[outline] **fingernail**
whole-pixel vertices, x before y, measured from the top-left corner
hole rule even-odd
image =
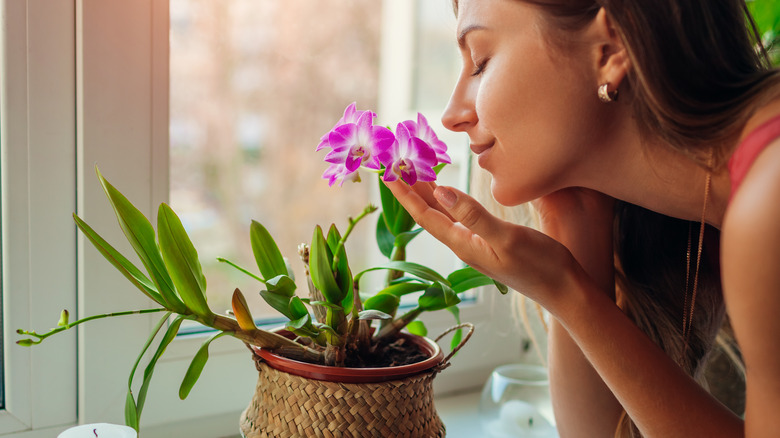
[[[452,208],[457,201],[457,196],[454,192],[447,188],[440,186],[434,190],[434,195],[437,200],[440,204],[446,208]]]

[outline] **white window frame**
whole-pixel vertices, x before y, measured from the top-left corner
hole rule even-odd
[[[3,34],[0,38],[2,69],[0,89],[0,128],[2,191],[4,364],[5,407],[0,413],[0,435],[12,433],[26,437],[50,437],[64,425],[76,422],[76,339],[75,332],[30,349],[16,345],[17,329],[35,329],[41,333],[56,324],[61,308],[76,309],[76,243],[70,215],[76,204],[75,177],[75,32],[73,1],[44,2],[4,0],[1,7]]]
[[[69,213],[74,210],[122,253],[131,253],[94,174],[94,165],[155,223],[157,205],[168,199],[168,0],[69,0],[47,1],[4,0],[3,127],[3,154],[3,195],[5,323],[6,344],[17,338],[9,328],[32,327],[42,330],[53,325],[61,308],[76,308],[81,317],[118,310],[149,308],[152,304],[109,265],[73,226]],[[21,354],[15,345],[6,345],[6,411],[0,413],[0,433],[15,438],[44,437],[75,423],[109,422],[122,424],[128,372],[158,316],[95,322],[79,328],[77,336],[61,335]],[[248,404],[255,387],[256,375],[248,350],[238,342],[220,341],[213,344],[209,362],[187,401],[178,400],[178,387],[189,362],[205,335],[177,337],[158,364],[141,421],[145,438],[174,436],[209,437],[237,434],[239,414]],[[473,304],[462,307],[460,319],[476,323],[476,333],[450,367],[436,379],[435,387],[438,394],[480,387],[494,366],[519,360],[521,348],[508,298],[488,290]],[[395,20],[407,20],[414,15],[414,0],[383,0],[385,34],[382,51],[390,62],[383,62],[380,113],[399,120],[414,111],[410,106],[412,55],[413,39],[389,34]],[[424,318],[433,337],[454,324],[450,313],[440,312]],[[59,232],[55,238],[37,231],[54,228]],[[48,50],[32,51],[42,40]],[[53,298],[51,290],[64,291]],[[428,120],[438,124],[438,114]]]

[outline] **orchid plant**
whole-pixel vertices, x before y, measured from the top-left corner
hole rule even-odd
[[[300,244],[298,252],[305,267],[308,297],[299,297],[291,269],[268,230],[255,220],[250,225],[250,241],[259,275],[223,258],[219,260],[257,279],[263,286],[259,296],[289,320],[285,326],[297,339],[259,328],[251,314],[244,294],[237,288],[232,295],[232,311],[227,315],[215,313],[206,302],[206,282],[196,250],[175,212],[165,202],[159,206],[156,231],[146,217],[96,169],[98,178],[126,237],[146,270],[146,275],[74,213],[73,218],[79,228],[101,254],[137,288],[156,304],[156,308],[97,315],[70,322],[68,312],[64,309],[56,328],[45,333],[17,330],[25,338],[16,342],[23,346],[36,345],[51,336],[92,320],[115,316],[160,312],[162,316],[141,350],[130,374],[125,411],[126,423],[138,430],[147,390],[156,364],[184,321],[191,320],[215,330],[195,355],[178,391],[181,399],[186,398],[207,362],[209,344],[225,334],[292,359],[332,366],[361,366],[369,356],[380,355],[397,337],[401,330],[424,336],[428,330],[417,318],[425,312],[448,309],[459,323],[459,294],[476,287],[495,284],[503,294],[507,288],[469,267],[459,269],[445,276],[427,267],[406,261],[406,247],[422,230],[383,184],[379,183],[382,209],[377,218],[376,239],[379,250],[389,261],[353,275],[344,245],[357,223],[378,209],[371,204],[354,218],[350,218],[343,233],[333,224],[326,232],[316,225],[310,244]],[[394,134],[389,128],[375,125],[376,113],[358,110],[354,103],[347,107],[341,119],[320,141],[316,151],[330,149],[324,159],[330,165],[323,175],[331,185],[360,180],[359,169],[377,173],[385,181],[403,180],[409,184],[435,180],[439,167],[451,162],[444,143],[440,141],[423,116],[397,124]],[[377,270],[387,271],[386,282],[380,290],[370,293],[360,289],[362,275]],[[160,333],[162,337],[146,367],[140,389],[135,393],[133,383],[136,370]],[[401,297],[418,292],[416,304],[401,306]],[[459,343],[459,333],[455,334],[453,345]]]

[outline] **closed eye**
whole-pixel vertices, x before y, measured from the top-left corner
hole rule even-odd
[[[471,76],[477,76],[481,75],[484,71],[488,60],[487,58],[477,63],[476,67],[472,73],[471,72]]]

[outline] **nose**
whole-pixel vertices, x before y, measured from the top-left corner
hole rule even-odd
[[[444,127],[452,131],[461,132],[466,131],[475,125],[478,121],[475,105],[475,94],[478,84],[473,81],[466,81],[461,79],[454,89],[448,104],[442,116],[442,123]]]

